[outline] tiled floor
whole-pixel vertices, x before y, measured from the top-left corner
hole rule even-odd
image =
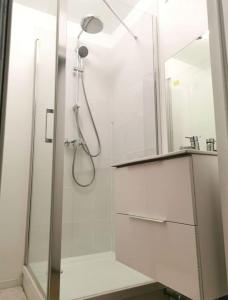
[[[12,288],[4,290],[0,290],[0,300],[27,300],[23,291],[22,288],[18,287],[19,288]]]

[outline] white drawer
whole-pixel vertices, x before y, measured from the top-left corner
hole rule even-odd
[[[117,260],[146,275],[190,298],[196,300],[200,300],[199,278],[198,269],[195,230],[195,226],[185,225],[167,222],[161,223],[155,222],[151,220],[145,220],[131,217],[127,215],[116,214],[116,250]]]
[[[114,173],[114,186],[115,208],[117,213],[130,213],[136,215],[148,217],[186,224],[195,225],[194,211],[192,172],[192,162],[191,157],[180,157],[182,158],[166,160],[120,168],[117,168]]]

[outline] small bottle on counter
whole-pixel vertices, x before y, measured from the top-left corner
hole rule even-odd
[[[215,147],[216,141],[214,138],[210,138],[206,140],[206,145],[207,151],[216,151]]]

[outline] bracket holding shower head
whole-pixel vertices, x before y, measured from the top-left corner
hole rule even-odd
[[[97,17],[92,15],[88,15],[81,20],[81,30],[78,36],[78,42],[83,32],[85,32],[91,34],[96,34],[102,31],[104,26],[102,21]],[[105,5],[111,12],[115,17],[125,28],[134,39],[137,40],[138,38],[117,13],[107,1],[108,0],[102,0]]]
[[[116,12],[112,7],[107,1],[108,0],[102,0],[103,2],[106,6],[111,12],[119,21],[125,28],[134,39],[137,40],[138,38],[133,32],[126,24]]]

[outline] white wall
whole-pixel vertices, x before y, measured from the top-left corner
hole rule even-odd
[[[111,209],[112,202],[111,171],[110,167],[111,163],[111,151],[112,147],[111,134],[111,114],[110,107],[112,99],[110,64],[110,56],[111,52],[110,48],[88,41],[85,42],[82,35],[81,44],[87,46],[89,50],[89,55],[84,59],[85,65],[85,70],[84,77],[86,90],[88,98],[101,141],[102,150],[101,154],[98,158],[94,158],[96,169],[96,180],[89,188],[81,188],[73,181],[71,169],[72,169],[73,151],[73,147],[65,148],[64,164],[65,162],[64,175],[63,225],[63,236],[62,251],[63,257],[83,255],[99,252],[111,251],[113,247],[112,220]],[[68,26],[67,59],[66,74],[66,121],[65,138],[69,140],[73,140],[78,138],[74,114],[72,109],[75,104],[77,91],[77,86],[76,77],[73,73],[73,67],[76,66],[76,56],[75,52],[78,27],[69,21]],[[98,147],[86,106],[81,84],[80,82],[80,121],[82,129],[92,153],[96,152]],[[83,151],[79,150],[75,168],[75,172],[80,182],[85,182],[91,178],[91,166],[89,162],[88,157]],[[89,41],[90,36],[86,37]]]
[[[160,55],[161,77],[161,99],[162,121],[162,136],[163,152],[168,152],[167,137],[166,105],[165,102],[165,84],[164,80],[165,76],[165,72],[164,65],[166,60],[174,55],[181,50],[198,37],[200,36],[208,30],[207,9],[207,0],[167,0],[169,1],[159,0],[159,23]]]
[[[33,77],[33,62],[34,48],[33,37],[34,35],[33,28],[27,25],[32,21],[31,16],[24,11],[20,6],[14,5],[10,57],[8,92],[6,117],[5,138],[3,162],[3,167],[0,202],[0,287],[8,284],[4,281],[16,282],[19,280],[22,269],[24,254],[25,235],[26,213],[28,186],[30,143],[31,115],[32,107]]]
[[[65,148],[64,204],[63,208],[64,212],[63,223],[63,257],[82,255],[98,252],[113,251],[114,245],[112,191],[112,174],[111,165],[115,162],[132,159],[155,153],[156,144],[155,137],[155,117],[153,93],[153,53],[152,30],[152,16],[138,8],[131,13],[126,20],[138,38],[136,42],[121,25],[112,36],[101,34],[92,36],[86,34],[82,35],[82,44],[88,46],[89,54],[85,59],[85,83],[88,96],[101,139],[102,149],[101,156],[95,160],[97,171],[97,176],[94,184],[88,188],[80,188],[74,183],[71,173],[73,148]],[[75,103],[76,91],[76,79],[73,75],[72,69],[76,61],[75,54],[76,38],[79,28],[69,22],[68,31],[67,60],[66,133],[65,138],[71,140],[77,138],[76,127],[72,107]],[[83,95],[80,91],[80,106],[81,124],[91,148],[95,151],[97,146],[86,110]],[[79,163],[76,168],[79,178],[84,179],[88,174],[90,169],[85,157],[79,154]]]

